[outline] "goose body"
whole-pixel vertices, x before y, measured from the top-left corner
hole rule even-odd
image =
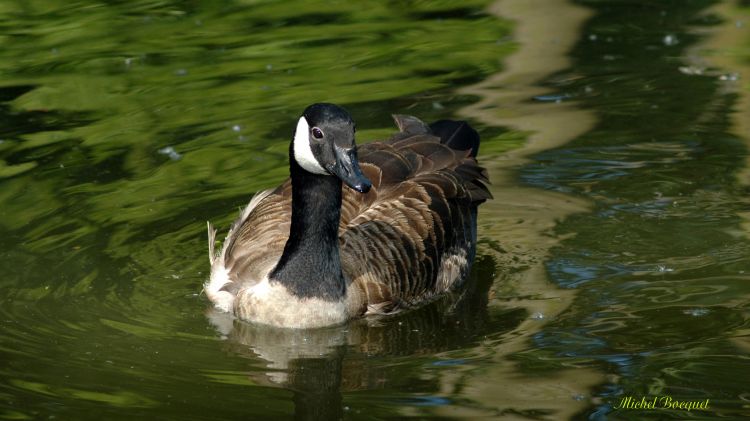
[[[393,116],[400,131],[387,141],[354,146],[354,121],[345,110],[332,104],[314,104],[307,108],[299,120],[290,149],[290,179],[277,188],[256,194],[231,227],[220,253],[214,253],[215,231],[209,223],[210,278],[204,286],[205,293],[218,309],[232,313],[242,320],[283,327],[308,328],[339,324],[349,319],[369,314],[387,314],[418,305],[459,286],[469,272],[475,252],[477,206],[490,197],[485,173],[475,160],[480,138],[465,122],[443,120],[428,126],[411,116]]]

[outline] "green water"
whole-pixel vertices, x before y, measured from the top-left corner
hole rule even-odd
[[[0,5],[0,417],[10,419],[369,419],[422,418],[593,419],[737,419],[750,416],[750,157],[750,5],[742,1],[656,1],[340,2],[143,1],[131,2],[3,1]],[[480,208],[479,251],[468,289],[421,309],[395,317],[314,331],[278,330],[240,323],[212,311],[200,290],[208,272],[205,221],[225,229],[254,192],[278,184],[287,176],[287,147],[297,117],[307,104],[322,101],[341,103],[355,116],[360,144],[392,133],[391,113],[409,113],[427,120],[462,117],[476,126],[483,138],[480,161],[489,168],[495,200]],[[626,396],[710,402],[706,410],[615,409]]]

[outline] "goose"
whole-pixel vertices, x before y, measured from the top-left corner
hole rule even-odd
[[[317,103],[306,108],[298,121],[289,149],[290,178],[277,188],[256,193],[231,227],[219,253],[214,252],[216,229],[208,222],[210,277],[204,284],[204,292],[216,308],[245,321],[287,328],[315,328],[340,324],[361,316],[391,314],[429,302],[442,294],[460,287],[469,273],[476,250],[478,205],[491,198],[486,171],[476,163],[480,135],[464,121],[442,120],[429,125],[412,116],[393,115],[399,132],[386,141],[355,145],[355,123],[347,111],[335,104]]]

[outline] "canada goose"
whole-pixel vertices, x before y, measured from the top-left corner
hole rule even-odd
[[[211,274],[203,289],[215,307],[247,321],[283,327],[308,328],[339,324],[349,319],[368,314],[386,314],[421,304],[461,284],[470,269],[475,254],[477,205],[492,197],[484,184],[488,181],[485,171],[476,163],[479,135],[466,122],[443,120],[428,126],[415,117],[399,115],[393,116],[400,130],[389,141],[355,145],[355,123],[347,111],[333,104],[319,103],[307,107],[299,119],[289,151],[291,177],[279,187],[256,194],[231,227],[220,253],[214,252],[216,230],[208,223]]]

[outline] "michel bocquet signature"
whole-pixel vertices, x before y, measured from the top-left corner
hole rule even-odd
[[[615,409],[646,409],[650,410],[659,409],[674,409],[690,411],[693,410],[709,410],[709,399],[692,401],[688,400],[677,400],[669,396],[642,397],[638,399],[631,396],[626,396],[621,398],[618,404],[613,407]]]

